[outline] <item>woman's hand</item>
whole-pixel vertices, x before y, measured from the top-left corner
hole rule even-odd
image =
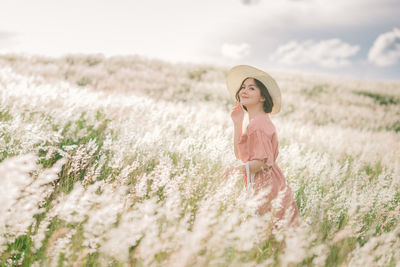
[[[234,124],[238,124],[241,125],[243,121],[244,117],[244,110],[242,105],[237,100],[231,112],[231,117]]]

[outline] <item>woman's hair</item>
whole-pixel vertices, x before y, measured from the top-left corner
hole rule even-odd
[[[263,109],[265,113],[269,113],[272,111],[273,105],[272,97],[270,95],[267,88],[266,87],[262,82],[254,78],[253,78],[256,84],[260,91],[261,96],[264,97],[265,100],[263,104]],[[236,93],[235,97],[238,102],[240,102],[239,93],[241,90],[243,83],[249,78],[251,78],[253,77],[248,77],[245,79],[244,79],[242,83]],[[247,109],[244,105],[243,107],[247,112]]]

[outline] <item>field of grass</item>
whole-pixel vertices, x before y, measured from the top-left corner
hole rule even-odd
[[[270,116],[276,127],[279,141],[278,163],[294,193],[301,214],[302,224],[298,229],[289,231],[271,228],[271,214],[258,217],[254,213],[258,199],[247,197],[240,174],[232,174],[225,183],[220,177],[227,166],[238,164],[233,151],[233,125],[230,118],[232,103],[225,86],[226,68],[209,65],[175,64],[136,56],[104,58],[100,55],[72,55],[61,58],[30,57],[9,54],[0,57],[0,266],[400,266],[400,83],[350,80],[338,77],[276,72],[269,71],[281,87],[283,101],[281,114]]]

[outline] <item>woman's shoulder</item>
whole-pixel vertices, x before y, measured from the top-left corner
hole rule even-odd
[[[247,134],[249,135],[257,131],[260,131],[270,136],[276,131],[275,127],[268,114],[266,112],[265,114],[261,114],[254,117],[248,124],[246,130]]]

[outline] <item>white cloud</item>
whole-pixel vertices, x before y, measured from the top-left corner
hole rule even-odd
[[[351,45],[342,41],[337,38],[316,42],[312,40],[302,41],[304,42],[291,41],[284,45],[278,47],[278,49],[271,55],[270,59],[279,63],[287,65],[312,64],[316,64],[324,67],[333,68],[347,65],[351,65],[348,57],[355,55],[360,48],[358,45]]]
[[[221,48],[221,53],[222,51],[223,56],[234,59],[239,59],[243,58],[248,55],[249,55],[250,51],[250,45],[246,43],[236,44],[234,44],[224,43]]]
[[[242,0],[242,3],[246,5],[254,5],[259,3],[261,1],[259,0]]]
[[[369,51],[368,56],[368,60],[374,63],[379,66],[386,66],[393,65],[400,61],[400,29],[394,28],[392,31],[384,33],[378,36],[373,45]]]

